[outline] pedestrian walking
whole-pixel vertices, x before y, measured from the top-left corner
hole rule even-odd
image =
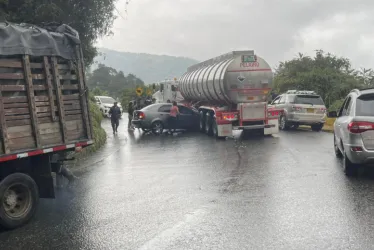
[[[114,102],[114,105],[110,108],[109,113],[111,116],[111,123],[113,131],[113,135],[114,134],[118,132],[119,120],[121,115],[121,111],[119,107],[117,106],[117,102]]]
[[[176,102],[174,100],[172,103],[171,111],[170,109],[169,124],[169,134],[173,134],[176,130],[178,118],[178,116],[180,113]]]
[[[130,101],[128,105],[128,130],[133,130],[132,124],[131,124],[133,116],[134,110],[133,102]]]

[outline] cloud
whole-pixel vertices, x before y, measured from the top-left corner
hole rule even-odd
[[[263,57],[274,66],[280,61],[290,59],[299,52],[313,55],[315,49],[321,49],[342,56],[350,58],[356,67],[374,67],[374,60],[371,54],[374,37],[371,28],[374,23],[374,1],[364,0],[264,0],[260,1],[248,0],[137,0],[129,2],[127,20],[118,17],[113,26],[114,35],[100,40],[99,46],[122,51],[162,54],[191,57],[200,60],[204,60],[233,50],[244,49],[254,49],[258,55]],[[125,1],[121,0],[117,3],[117,8],[124,16]]]

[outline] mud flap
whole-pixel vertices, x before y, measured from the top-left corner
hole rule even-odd
[[[275,134],[279,133],[279,127],[278,123],[279,123],[278,119],[270,119],[272,120],[268,120],[268,124],[271,125],[275,125],[274,127],[268,128],[264,128],[264,135],[268,135]]]
[[[218,132],[218,136],[221,137],[232,136],[232,124],[223,124],[221,125],[217,125]]]

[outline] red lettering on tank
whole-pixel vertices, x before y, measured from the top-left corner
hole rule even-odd
[[[248,68],[249,67],[258,67],[260,66],[258,62],[245,62],[243,63],[244,62],[240,63],[240,67]]]

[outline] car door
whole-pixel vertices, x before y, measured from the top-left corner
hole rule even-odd
[[[347,126],[349,119],[349,113],[351,109],[350,109],[352,102],[352,98],[349,94],[345,100],[343,104],[338,113],[338,116],[334,124],[334,128],[335,134],[337,141],[345,141],[346,136],[348,136],[345,129]],[[340,148],[340,143],[338,145]],[[342,147],[341,150],[343,150]]]
[[[188,108],[184,106],[180,105],[178,105],[178,107],[180,114],[178,118],[177,128],[183,129],[187,129],[192,127],[194,119],[194,112]]]
[[[173,106],[170,104],[163,104],[163,105],[159,107],[158,112],[158,117],[163,123],[165,128],[168,128],[168,119],[170,115],[171,106]]]

